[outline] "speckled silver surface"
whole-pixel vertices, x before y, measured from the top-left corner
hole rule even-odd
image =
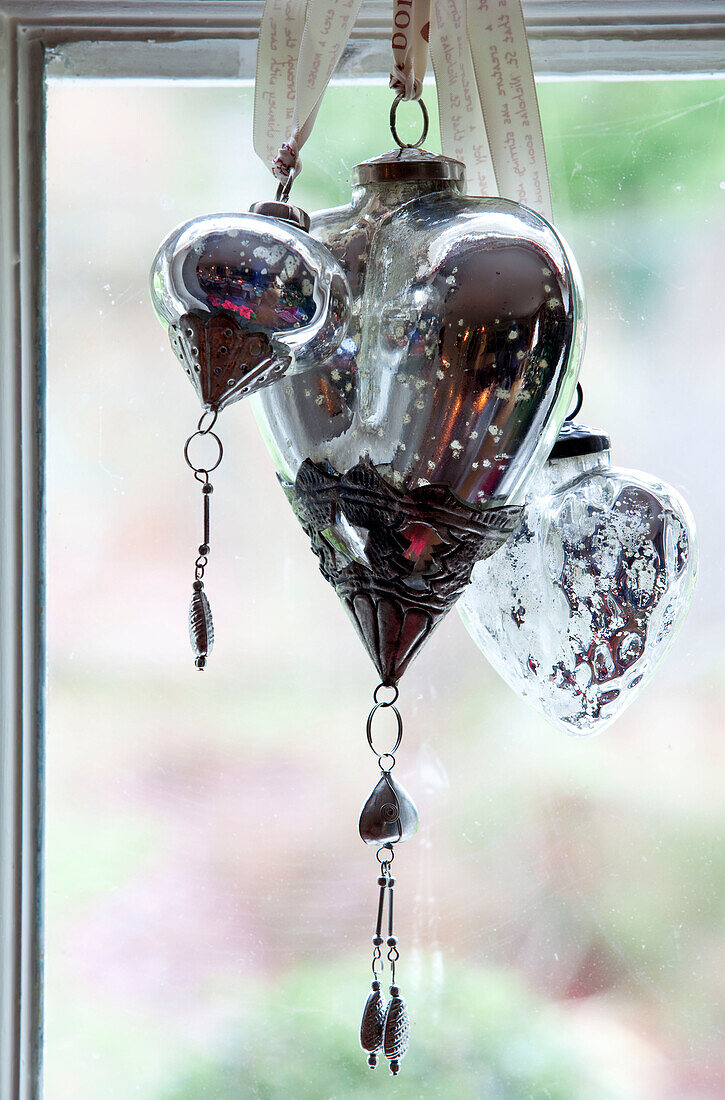
[[[686,504],[672,488],[640,472],[610,467],[608,450],[598,454],[548,461],[529,491],[519,525],[501,549],[474,567],[472,581],[457,604],[464,622],[480,649],[508,684],[551,721],[571,733],[584,735],[602,731],[631,703],[667,653],[689,610],[696,580],[697,556],[694,522]]]
[[[284,379],[252,398],[255,415],[282,477],[292,482],[304,460],[329,464],[343,475],[365,457],[393,487],[406,492],[428,484],[448,486],[463,502],[484,508],[522,501],[527,479],[548,453],[571,400],[576,382],[585,331],[583,299],[576,265],[556,232],[537,214],[506,200],[473,198],[449,189],[416,197],[384,216],[358,256],[359,228],[353,226],[347,251],[338,230],[336,252],[350,279],[356,306],[351,334],[335,361],[296,380]]]
[[[185,337],[185,331],[176,331],[180,318],[195,314],[205,326],[218,317],[229,319],[230,340],[237,331],[257,335],[265,341],[273,369],[256,378],[257,385],[265,385],[282,371],[301,372],[330,355],[343,341],[350,316],[350,292],[345,276],[329,250],[297,226],[261,214],[211,214],[188,221],[173,231],[160,246],[151,269],[151,296],[156,315],[174,337]],[[247,367],[241,341],[239,362],[234,358],[232,345],[224,342],[224,362],[218,364],[222,376]],[[187,360],[193,371],[202,367],[191,332]],[[252,384],[241,390],[236,374],[228,384],[236,400],[252,390]]]

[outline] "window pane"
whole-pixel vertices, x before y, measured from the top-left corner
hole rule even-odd
[[[292,515],[244,402],[219,417],[226,457],[214,480],[213,545],[206,585],[215,615],[216,647],[203,676],[194,671],[185,621],[200,520],[199,492],[181,454],[200,409],[148,305],[147,272],[156,247],[172,226],[205,210],[242,210],[273,191],[252,150],[249,87],[58,81],[48,87],[48,638],[46,1094],[50,1100],[236,1100],[374,1096],[392,1087],[382,1067],[372,1076],[355,1036],[367,987],[377,868],[356,834],[357,814],[377,775],[363,734],[375,673]],[[539,720],[489,669],[453,613],[401,683],[401,704],[407,728],[397,773],[420,807],[422,828],[396,859],[401,983],[414,1021],[411,1048],[393,1092],[397,1097],[487,1097],[491,1100],[697,1100],[723,1096],[722,913],[725,900],[722,644],[724,496],[717,455],[725,406],[722,258],[725,248],[725,122],[722,80],[547,82],[540,90],[558,224],[577,255],[588,293],[590,332],[584,372],[584,421],[610,429],[616,463],[647,469],[674,483],[689,499],[702,535],[701,581],[692,614],[663,671],[610,732],[590,742],[568,739]],[[346,201],[349,166],[388,148],[386,88],[332,88],[306,152],[294,199],[309,210]]]

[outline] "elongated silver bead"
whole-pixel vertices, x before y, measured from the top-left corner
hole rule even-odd
[[[383,1029],[385,1014],[385,1005],[380,993],[380,985],[379,981],[374,981],[363,1011],[360,1030],[360,1041],[362,1049],[370,1053],[378,1051],[382,1045]]]
[[[203,588],[203,582],[196,580],[194,586],[189,611],[189,630],[191,646],[196,658],[196,665],[199,669],[203,669],[206,663],[206,658],[213,648],[214,636],[213,620],[209,603]]]
[[[391,986],[391,998],[388,1004],[383,1027],[383,1052],[390,1062],[391,1074],[397,1075],[400,1061],[404,1056],[408,1047],[410,1027],[406,1004],[400,995],[397,986]]]

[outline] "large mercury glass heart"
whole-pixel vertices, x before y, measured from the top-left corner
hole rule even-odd
[[[474,568],[472,581],[457,604],[464,622],[480,649],[507,683],[549,720],[571,734],[586,735],[602,731],[631,703],[656,670],[675,639],[690,606],[696,578],[697,554],[694,525],[687,505],[672,488],[641,473],[610,467],[607,452],[551,459],[531,487],[518,525],[503,548]]]
[[[285,379],[252,398],[256,418],[283,480],[290,502],[311,540],[324,576],[335,587],[385,683],[395,683],[468,581],[473,563],[501,545],[517,516],[505,506],[522,502],[526,480],[548,453],[574,392],[584,336],[583,306],[576,266],[554,229],[536,214],[510,201],[468,198],[448,191],[421,196],[394,209],[375,229],[353,307],[355,337],[333,359],[298,379]]]

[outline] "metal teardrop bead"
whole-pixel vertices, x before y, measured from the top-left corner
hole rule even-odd
[[[383,1051],[385,1055],[391,1062],[391,1073],[397,1074],[399,1060],[403,1058],[408,1048],[410,1024],[406,1005],[400,994],[394,994],[388,1004],[383,1027]]]
[[[367,999],[363,1012],[360,1030],[360,1041],[362,1049],[368,1052],[374,1052],[380,1049],[382,1044],[383,1028],[386,1008],[379,989],[373,988]]]
[[[407,840],[415,834],[419,825],[418,813],[414,802],[401,785],[395,781],[389,773],[385,772],[373,790],[362,810],[359,822],[359,833],[365,843],[377,845]]]
[[[213,620],[209,603],[200,581],[196,581],[189,609],[189,632],[192,649],[197,659],[196,663],[198,668],[203,668],[206,662],[206,658],[213,648],[214,636]]]

